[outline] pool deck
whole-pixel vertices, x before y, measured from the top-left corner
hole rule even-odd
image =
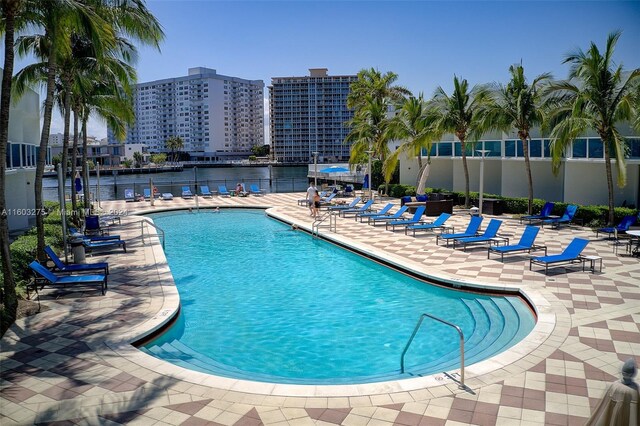
[[[321,227],[322,237],[424,275],[463,285],[467,283],[489,289],[496,287],[522,291],[537,307],[539,319],[534,331],[523,341],[498,356],[465,368],[467,389],[461,390],[453,379],[443,374],[394,382],[348,386],[303,386],[256,383],[206,375],[174,366],[137,351],[128,343],[163,325],[179,305],[178,295],[158,238],[137,212],[195,207],[195,200],[176,199],[168,201],[126,203],[122,201],[102,202],[103,211],[128,212],[111,231],[127,240],[127,254],[119,250],[87,258],[89,262],[108,261],[110,265],[109,288],[105,297],[91,287],[82,292],[42,290],[41,303],[49,309],[16,322],[0,341],[0,423],[4,426],[14,424],[88,424],[195,425],[214,424],[252,426],[262,424],[424,425],[491,424],[556,425],[583,424],[609,383],[618,379],[622,362],[633,355],[640,362],[640,261],[623,253],[613,254],[611,243],[586,228],[571,226],[555,230],[542,228],[536,242],[548,246],[549,254],[559,253],[574,236],[592,240],[583,254],[603,257],[603,272],[583,271],[580,265],[552,269],[546,276],[539,267],[529,272],[528,254],[487,259],[486,248],[455,249],[437,246],[431,233],[410,236],[338,217],[336,233]],[[262,196],[198,199],[200,207],[269,207],[268,214],[306,231],[312,225],[307,208],[296,205],[303,192]],[[502,233],[518,240],[524,227],[514,220],[503,217]],[[450,218],[457,230],[466,225],[469,216],[461,214]]]

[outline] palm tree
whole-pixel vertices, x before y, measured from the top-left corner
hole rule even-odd
[[[143,158],[144,160],[143,154],[137,151],[133,153],[134,165],[136,168],[140,168],[142,166]]]
[[[20,37],[18,43],[18,53],[22,55],[32,54],[41,59],[40,63],[29,66],[19,72],[16,78],[15,92],[18,96],[22,94],[26,87],[28,81],[44,70],[46,71],[45,96],[43,115],[43,124],[36,167],[36,174],[34,182],[35,202],[36,212],[43,212],[43,202],[42,185],[54,100],[54,95],[58,64],[61,58],[68,56],[70,48],[70,35],[74,32],[81,33],[90,38],[98,51],[113,41],[113,33],[109,27],[95,12],[93,8],[78,0],[42,0],[34,2],[29,2],[28,14],[33,24],[44,30],[44,34],[29,35]],[[37,258],[44,259],[44,218],[42,214],[36,214],[37,242]]]
[[[347,106],[354,109],[354,117],[346,124],[352,128],[345,141],[352,143],[349,164],[363,164],[367,158],[366,152],[370,151],[384,162],[389,152],[388,144],[390,136],[386,130],[388,125],[388,113],[391,107],[400,102],[411,93],[405,88],[394,84],[398,78],[397,74],[390,72],[383,74],[379,71],[372,68],[359,71],[357,81],[351,84],[350,92],[347,98]],[[387,185],[390,178],[390,174],[385,178]]]
[[[442,87],[438,87],[430,104],[429,114],[435,139],[439,139],[446,133],[453,133],[461,143],[461,151],[465,180],[465,207],[469,207],[469,175],[466,156],[468,139],[477,140],[483,132],[482,126],[481,113],[488,100],[488,93],[485,87],[475,86],[469,90],[468,82],[464,79],[460,80],[454,75],[454,88],[451,96],[447,95]]]
[[[525,163],[525,169],[528,185],[528,214],[532,214],[533,196],[533,183],[532,179],[529,153],[530,131],[533,127],[541,125],[543,120],[541,93],[542,85],[552,77],[548,72],[537,76],[529,86],[525,76],[522,64],[510,66],[509,71],[512,78],[506,86],[496,83],[492,84],[491,102],[487,104],[483,116],[485,129],[493,129],[508,132],[513,129],[517,130],[519,138],[522,144]]]
[[[168,138],[165,143],[167,149],[171,150],[172,157],[171,157],[173,162],[176,162],[177,160],[176,152],[181,150],[184,146],[184,141],[178,136],[174,136],[169,138]]]
[[[427,109],[422,93],[416,98],[412,96],[406,99],[398,112],[390,121],[388,128],[390,139],[396,139],[403,140],[403,142],[396,151],[387,158],[384,167],[385,174],[391,176],[397,165],[400,153],[405,153],[412,157],[416,157],[418,161],[419,169],[416,185],[418,194],[424,192],[424,184],[428,177],[431,160],[432,132],[427,114]],[[421,153],[423,149],[427,149],[427,160],[423,165]]]
[[[5,186],[6,164],[5,160],[7,150],[10,107],[11,101],[12,79],[14,64],[14,41],[16,25],[16,20],[19,20],[23,5],[21,1],[0,1],[0,26],[4,27],[5,38],[4,43],[4,58],[0,104],[0,160],[0,212],[6,212]],[[8,217],[4,214],[0,214],[0,257],[2,265],[3,285],[1,301],[4,307],[4,313],[1,317],[0,334],[12,323],[15,318],[17,307],[17,298],[15,288],[15,281],[11,264],[11,256],[9,248]]]
[[[554,172],[558,171],[565,148],[588,129],[594,129],[598,134],[603,144],[604,158],[608,192],[608,221],[610,226],[614,221],[614,199],[611,160],[612,155],[616,159],[617,181],[619,187],[626,185],[625,140],[616,127],[620,122],[637,120],[638,109],[635,97],[638,89],[636,85],[640,84],[640,68],[625,73],[621,65],[616,66],[613,61],[614,50],[621,33],[615,32],[608,35],[605,51],[601,53],[597,46],[592,42],[587,53],[579,49],[568,54],[563,63],[570,63],[569,80],[553,83],[550,88],[550,99],[551,111],[550,116],[553,160],[552,165]]]
[[[87,162],[88,147],[87,132],[87,123],[92,113],[106,121],[118,139],[123,139],[126,134],[126,129],[134,120],[133,106],[131,102],[131,84],[135,78],[135,70],[123,62],[105,57],[102,61],[93,68],[85,71],[86,80],[92,84],[79,85],[77,89],[81,107],[79,113],[82,128],[83,146],[82,165],[85,182],[84,189],[85,207],[91,209],[88,179],[89,172]]]

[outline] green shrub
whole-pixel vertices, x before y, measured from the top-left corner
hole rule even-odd
[[[37,247],[37,239],[36,235],[23,235],[17,239],[10,245],[11,261],[16,282],[25,281],[29,279],[30,275],[30,268],[27,266],[34,260]]]
[[[596,228],[602,227],[606,224],[608,212],[608,207],[603,205],[585,206],[580,205],[576,214],[576,219],[583,222],[585,226]],[[503,200],[504,206],[504,213],[526,215],[528,212],[528,198],[523,198],[505,197],[493,194],[485,194],[483,198],[493,198]],[[638,214],[638,210],[626,207],[616,207],[614,210],[614,220],[617,224],[625,216]],[[554,208],[551,214],[559,216],[563,215],[568,205],[576,203],[554,202]],[[532,206],[532,215],[540,212],[546,201],[541,199],[534,199]],[[464,192],[454,192],[454,202],[460,205],[464,203],[465,196]],[[479,198],[479,192],[470,192],[470,203],[478,206]],[[424,193],[430,193],[449,192],[439,188],[426,188]],[[406,194],[396,195],[394,191],[390,191],[392,196],[399,198]],[[405,186],[405,188],[416,188],[409,186]],[[399,193],[399,189],[394,190]],[[415,195],[414,191],[411,195]]]

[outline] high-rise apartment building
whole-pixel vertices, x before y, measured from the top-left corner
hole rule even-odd
[[[216,160],[246,158],[253,146],[264,144],[264,127],[263,123],[264,109],[264,82],[260,80],[249,80],[217,74],[216,70],[199,67],[189,69],[188,76],[160,80],[137,84],[134,96],[135,124],[129,129],[125,143],[130,144],[146,144],[151,152],[167,152],[165,141],[171,137],[178,136],[184,141],[183,151],[189,153],[193,159]],[[108,135],[109,143],[118,143],[109,128]]]
[[[301,77],[274,77],[270,89],[270,115],[271,149],[274,160],[285,163],[313,162],[313,152],[318,152],[319,161],[339,162],[348,160],[350,153],[350,146],[344,142],[350,130],[345,124],[353,117],[353,112],[347,108],[346,102],[350,89],[350,84],[357,80],[357,76],[329,76],[326,68],[310,69],[310,75]]]

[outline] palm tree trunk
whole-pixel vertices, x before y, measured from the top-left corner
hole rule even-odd
[[[48,60],[48,68],[46,96],[44,107],[43,124],[39,148],[39,153],[36,166],[36,173],[34,185],[35,197],[37,240],[37,248],[36,257],[41,260],[45,260],[46,256],[44,252],[45,241],[44,236],[43,195],[42,191],[44,170],[46,162],[46,158],[52,115],[54,95],[56,71],[56,58],[52,48]],[[49,35],[51,40],[54,38]]]
[[[89,173],[87,161],[88,154],[87,125],[87,117],[82,117],[82,128],[83,146],[82,163],[82,167],[84,183],[84,206],[86,214],[91,214],[91,202],[90,198],[89,177]]]
[[[529,152],[529,143],[528,145],[529,138],[526,137],[521,139],[525,161],[525,168],[527,177],[528,187],[528,215],[532,215],[533,197],[533,186],[531,170]]]
[[[3,2],[1,10],[5,15],[5,48],[4,53],[5,57],[3,69],[0,105],[0,223],[0,257],[2,265],[3,282],[2,295],[2,302],[5,314],[1,316],[0,335],[4,332],[15,319],[17,308],[17,299],[9,245],[8,220],[6,209],[5,190],[6,156],[8,141],[8,134],[12,78],[14,63],[14,36],[15,16],[17,12],[17,5]]]
[[[605,135],[600,135],[601,139],[603,142],[603,147],[606,173],[608,194],[608,205],[609,209],[608,214],[608,226],[613,226],[614,222],[614,192],[613,183],[611,162],[610,153],[610,142],[609,138]]]
[[[68,166],[69,133],[71,113],[71,79],[67,76],[64,81],[65,90],[64,91],[64,121],[63,140],[62,163],[63,184],[66,186]],[[63,192],[66,198],[65,188],[63,185]]]
[[[464,207],[469,208],[470,202],[469,173],[466,156],[466,143],[464,139],[461,139],[461,151],[462,157],[463,167],[465,178],[465,202]]]
[[[75,186],[75,177],[77,165],[77,151],[78,147],[79,127],[79,119],[77,110],[74,110],[74,132],[72,152],[71,171],[70,175],[71,179],[72,208],[74,214],[74,218],[77,213],[77,192]]]

